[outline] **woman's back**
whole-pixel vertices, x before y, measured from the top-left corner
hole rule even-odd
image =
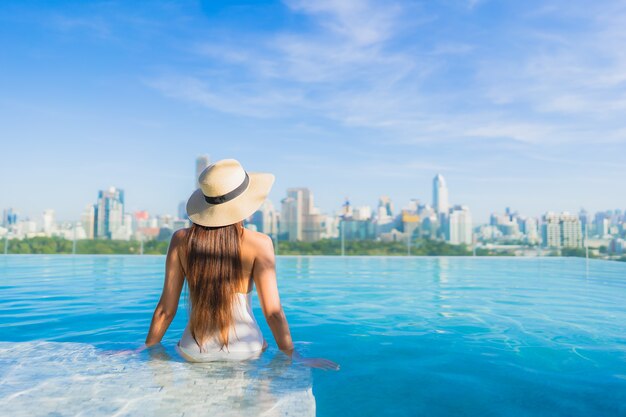
[[[264,351],[267,345],[250,306],[250,294],[236,293],[237,298],[233,306],[233,324],[230,330],[228,345],[223,348],[216,335],[203,343],[202,350],[191,334],[190,327],[188,323],[180,340],[176,347],[180,355],[190,361],[235,360],[249,359],[257,357]]]
[[[311,366],[337,369],[338,365],[325,359],[301,357],[294,347],[286,317],[281,305],[277,284],[273,241],[269,236],[243,228],[243,221],[257,211],[266,200],[275,178],[271,173],[247,172],[236,159],[220,160],[208,166],[198,177],[199,187],[190,196],[186,205],[186,213],[193,226],[174,232],[166,257],[163,292],[154,312],[144,348],[159,343],[176,314],[183,285],[187,282],[191,298],[191,311],[189,323],[178,347],[193,353],[196,348],[199,355],[206,349],[212,353],[197,359],[215,360],[217,346],[258,355],[259,345],[263,339],[250,306],[250,292],[255,286],[263,314],[279,349],[291,358]]]
[[[235,286],[237,290],[234,295],[235,299],[232,305],[232,324],[229,331],[228,344],[222,348],[218,335],[214,334],[199,346],[192,334],[189,321],[186,326],[182,337],[177,346],[177,350],[186,360],[195,361],[226,360],[231,359],[238,360],[258,357],[265,349],[267,345],[253,313],[251,305],[251,294],[254,287],[254,279],[253,274],[254,262],[260,250],[268,249],[262,245],[261,240],[268,237],[260,233],[243,228],[240,243],[240,252],[242,271],[241,280]],[[179,246],[178,250],[182,268],[187,278],[189,269],[187,251],[190,229],[183,229],[177,232],[181,236],[175,240]]]

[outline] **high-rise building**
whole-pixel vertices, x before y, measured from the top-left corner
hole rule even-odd
[[[583,241],[582,226],[580,220],[577,215],[576,215],[565,212],[560,215],[561,239],[561,244],[563,247],[578,248],[583,247]]]
[[[342,206],[341,215],[342,219],[352,218],[353,214],[353,209],[347,196]]]
[[[433,180],[433,207],[439,215],[443,215],[447,214],[449,209],[449,200],[448,189],[444,178],[441,174],[437,174]]]
[[[446,237],[449,243],[454,244],[462,244],[471,245],[473,242],[473,236],[472,219],[470,211],[468,207],[463,205],[457,205],[450,209],[446,221]]]
[[[579,219],[580,219],[583,235],[589,234],[589,226],[592,222],[591,215],[583,208],[581,208],[578,215]]]
[[[210,164],[210,160],[208,155],[201,155],[196,158],[195,177],[195,187],[196,189],[200,187],[200,185],[198,179],[200,175]]]
[[[56,229],[55,211],[52,209],[45,209],[42,216],[43,218],[43,231],[46,236],[51,236]]]
[[[492,213],[490,217],[490,225],[493,226],[499,230],[500,234],[497,234],[506,238],[517,239],[522,238],[521,234],[524,228],[523,221],[518,213],[513,213],[509,207],[506,207],[504,215]]]
[[[319,240],[321,235],[322,230],[321,226],[322,218],[318,208],[314,207],[313,196],[308,188],[289,188],[287,191],[287,197],[281,200],[280,233],[286,237],[289,241],[305,241],[309,242]]]
[[[594,223],[595,223],[595,233],[598,237],[602,238],[608,236],[609,230],[610,220],[609,222],[610,214],[607,212],[596,212]]]
[[[578,216],[565,212],[558,214],[552,212],[548,212],[543,216],[542,235],[544,246],[556,248],[563,247],[575,248],[583,246],[583,241],[582,226]]]
[[[187,201],[181,201],[178,206],[178,219],[180,219],[187,220],[188,218],[186,211],[186,205]]]
[[[6,228],[10,228],[8,227],[14,225],[17,223],[18,213],[15,212],[12,208],[8,208],[3,210],[2,226]]]
[[[124,214],[122,217],[122,221],[121,225],[111,230],[111,239],[116,240],[126,240],[126,241],[130,240],[133,234],[133,219],[131,214]]]
[[[95,215],[95,219],[94,238],[100,238],[111,239],[113,235],[119,228],[123,226],[124,214],[124,191],[111,186],[108,190],[103,190],[99,191],[98,201],[96,206]]]
[[[321,237],[322,239],[327,238],[337,238],[340,236],[339,231],[339,226],[341,221],[341,217],[338,213],[337,215],[326,215],[322,216],[321,227],[322,228]]]
[[[412,212],[417,213],[419,206],[420,208],[420,203],[419,199],[412,198],[409,203],[406,209]]]
[[[431,238],[431,239],[436,237],[439,228],[439,224],[435,210],[431,206],[426,204],[424,205],[418,205],[417,213],[420,217],[421,222],[420,227],[420,232],[421,236]]]
[[[549,247],[561,247],[561,234],[558,214],[551,212],[549,212],[544,215],[543,219],[542,230],[542,239],[544,246]]]
[[[354,220],[370,220],[372,217],[372,210],[370,206],[362,206],[358,207],[353,208],[353,216],[352,216]]]
[[[393,204],[389,196],[382,196],[379,198],[378,209],[378,215],[379,219],[387,217],[390,218],[393,216]]]
[[[407,209],[403,210],[401,215],[402,227],[403,232],[411,239],[415,238],[416,230],[419,232],[420,220],[417,210]]]
[[[278,214],[270,200],[266,199],[261,206],[250,218],[249,223],[255,225],[257,231],[273,236],[278,233]]]
[[[282,238],[291,241],[298,241],[302,240],[302,201],[301,196],[296,195],[296,197],[288,196],[281,200],[280,231]]]
[[[167,214],[163,214],[165,215],[158,215],[157,218],[157,226],[160,228],[164,228],[164,227],[168,228],[173,229],[173,223],[174,219],[171,215]]]
[[[81,219],[81,225],[84,230],[86,239],[94,239],[95,223],[96,216],[95,218],[96,209],[97,205],[90,204],[85,207],[85,209],[82,214]]]
[[[19,222],[14,225],[17,236],[22,236],[28,238],[33,237],[37,235],[37,223],[26,218],[19,221]]]
[[[521,219],[522,225],[522,232],[525,234],[527,242],[531,244],[539,243],[539,239],[538,224],[537,219],[530,217],[528,217]]]

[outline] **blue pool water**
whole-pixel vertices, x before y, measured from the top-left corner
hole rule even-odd
[[[298,348],[308,355],[327,357],[342,365],[339,372],[315,370],[290,365],[277,350],[254,295],[254,312],[271,347],[261,359],[244,363],[188,364],[172,348],[181,335],[187,319],[184,300],[160,347],[134,356],[106,356],[105,350],[138,347],[144,340],[163,285],[164,258],[159,256],[8,256],[0,257],[0,408],[4,415],[167,415],[293,415],[346,416],[626,416],[626,263],[566,258],[286,257],[278,257],[277,268],[282,302]]]

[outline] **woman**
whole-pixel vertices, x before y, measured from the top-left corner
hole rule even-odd
[[[268,347],[255,318],[250,305],[250,294],[255,285],[263,313],[279,349],[294,360],[309,366],[326,369],[339,369],[338,365],[331,361],[319,358],[304,358],[295,351],[290,332],[280,301],[276,280],[274,247],[270,236],[243,228],[243,220],[253,214],[266,199],[275,179],[274,174],[246,172],[236,159],[223,159],[207,167],[199,177],[200,187],[189,198],[186,208],[192,227],[174,232],[167,254],[163,292],[155,310],[143,350],[160,342],[176,313],[182,288],[186,277],[190,299],[190,319],[175,350],[188,361],[237,360],[257,357]]]

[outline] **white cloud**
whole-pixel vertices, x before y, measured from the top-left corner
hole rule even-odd
[[[588,141],[592,132],[594,138],[616,141],[623,139],[621,116],[626,108],[626,54],[621,46],[626,43],[626,13],[615,7],[586,7],[589,19],[583,25],[574,11],[580,4],[559,4],[524,14],[487,39],[469,36],[463,37],[446,22],[445,9],[432,12],[414,7],[408,3],[322,0],[318,1],[289,0],[284,3],[291,12],[311,23],[299,31],[281,29],[258,38],[258,34],[199,42],[191,48],[193,54],[207,60],[208,71],[155,77],[148,83],[168,96],[198,103],[214,110],[251,117],[289,117],[295,120],[321,117],[345,127],[369,128],[386,134],[389,141],[403,143],[466,138],[470,140],[498,139],[537,144]],[[562,19],[570,25],[569,29],[536,22],[543,19]],[[470,20],[480,13],[482,8],[466,12]],[[434,27],[441,31],[441,36],[430,36]],[[479,3],[469,1],[468,8],[473,9]],[[419,26],[437,19],[437,25]]]
[[[277,90],[254,94],[253,90],[247,90],[244,85],[238,90],[231,87],[227,91],[217,84],[211,85],[206,82],[195,77],[165,76],[157,78],[144,80],[145,84],[158,90],[168,97],[194,102],[215,110],[222,112],[260,118],[280,117],[279,108],[298,105],[301,100],[297,91],[290,92],[285,90]]]
[[[531,114],[527,116],[540,119],[548,115],[561,117],[562,125],[595,126],[599,131],[612,130],[621,123],[622,115],[626,109],[626,52],[623,47],[626,41],[626,10],[612,8],[610,2],[601,6],[587,5],[584,14],[567,13],[568,10],[582,9],[581,5],[555,7],[542,11],[542,18],[561,19],[572,19],[571,25],[576,24],[575,29],[563,30],[558,23],[551,27],[547,25],[541,29],[521,29],[521,36],[528,40],[528,45],[522,47],[518,55],[508,54],[506,60],[496,57],[487,58],[483,60],[479,69],[479,83],[484,89],[485,95],[494,105],[514,104],[528,110]]]
[[[358,45],[370,45],[377,44],[391,38],[397,26],[398,19],[403,9],[400,5],[391,1],[376,5],[376,3],[360,0],[344,0],[340,1],[326,0],[307,1],[303,0],[286,0],[285,3],[294,11],[318,17],[317,23],[324,27],[330,32],[340,36]]]

